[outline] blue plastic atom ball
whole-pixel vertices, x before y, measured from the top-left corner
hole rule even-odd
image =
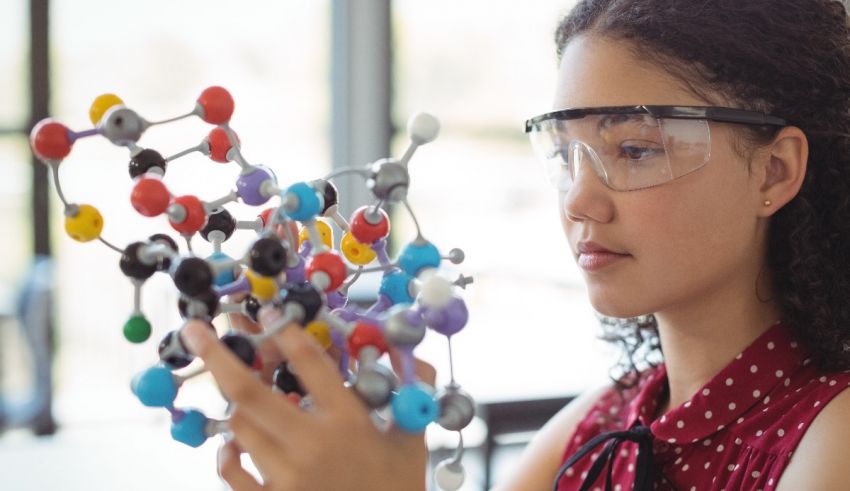
[[[400,255],[398,260],[399,266],[404,272],[412,276],[417,276],[422,269],[427,268],[435,268],[439,266],[441,261],[441,257],[438,249],[431,242],[426,242],[419,244],[412,242],[405,246]]]
[[[220,272],[214,279],[214,285],[221,287],[233,282],[236,278],[234,274],[233,267]],[[207,261],[211,263],[226,262],[233,261],[233,258],[221,252],[215,252],[206,258]]]
[[[199,411],[192,409],[183,410],[174,414],[171,429],[172,438],[177,441],[192,447],[198,447],[204,443],[207,439],[206,427],[208,419],[204,414]]]
[[[437,420],[439,416],[439,404],[435,400],[430,389],[422,384],[404,385],[393,398],[391,402],[392,413],[397,425],[405,431],[413,433],[424,431],[427,425]]]
[[[312,186],[304,182],[298,182],[287,188],[286,193],[297,197],[298,204],[295,210],[287,210],[285,206],[282,209],[288,218],[303,222],[316,218],[321,213],[323,205],[323,199]]]
[[[173,375],[169,369],[161,366],[153,366],[142,372],[135,377],[130,385],[133,392],[145,406],[152,407],[171,407],[177,395],[178,387]]]
[[[379,293],[384,295],[391,300],[393,305],[400,304],[405,304],[412,303],[414,300],[410,293],[409,288],[410,283],[414,278],[410,275],[401,271],[393,271],[383,277],[379,289]]]

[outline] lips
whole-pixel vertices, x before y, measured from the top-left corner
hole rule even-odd
[[[578,251],[577,258],[577,264],[588,273],[592,273],[601,270],[611,264],[616,263],[631,255],[621,252],[615,251],[599,243],[591,241],[579,241],[576,247]]]
[[[581,241],[577,243],[577,249],[579,254],[604,253],[617,254],[622,255],[626,255],[625,253],[612,250],[598,243],[591,241]]]

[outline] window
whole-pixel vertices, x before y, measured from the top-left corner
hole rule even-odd
[[[547,186],[521,127],[526,117],[550,109],[557,69],[553,33],[559,19],[569,6],[560,0],[536,1],[533,8],[521,2],[484,0],[415,2],[398,0],[393,3],[395,36],[395,122],[402,129],[409,114],[422,110],[435,114],[442,121],[441,137],[419,150],[412,161],[410,201],[426,237],[444,251],[461,246],[468,260],[456,269],[476,278],[464,295],[470,307],[470,325],[453,340],[457,381],[481,401],[558,396],[573,393],[604,380],[616,354],[612,348],[596,338],[599,328],[560,226],[555,195]],[[437,361],[441,375],[447,376],[443,339],[430,340],[419,351],[424,358]],[[404,226],[396,219],[397,240],[408,241],[416,234],[409,221]],[[408,142],[401,130],[392,152],[399,155]]]
[[[318,177],[329,171],[329,83],[330,1],[240,3],[153,0],[137,6],[98,0],[52,0],[51,9],[52,116],[77,131],[91,127],[87,109],[97,95],[113,91],[145,118],[154,121],[189,112],[203,89],[211,85],[225,86],[237,101],[232,126],[242,139],[244,155],[250,162],[270,166],[283,184]],[[122,324],[132,311],[133,287],[117,268],[118,255],[101,244],[73,242],[63,231],[62,207],[51,190],[51,230],[57,262],[57,328],[61,346],[56,363],[55,412],[63,430],[46,446],[39,442],[0,445],[0,465],[9,488],[87,489],[95,472],[101,487],[121,488],[132,482],[138,489],[223,488],[214,471],[216,444],[193,450],[170,440],[168,412],[142,407],[127,387],[133,375],[157,361],[157,341],[180,324],[176,309],[161,307],[176,305],[177,295],[168,278],[153,278],[143,289],[143,307],[153,326],[152,339],[141,345],[129,345],[121,335]],[[148,219],[133,211],[128,200],[133,185],[127,170],[128,152],[98,137],[79,140],[60,168],[62,188],[70,201],[95,205],[105,217],[103,237],[121,247],[156,232],[174,234],[163,217]],[[3,246],[4,266],[26,265],[10,256],[20,247],[22,259],[28,257],[29,225],[28,221],[29,151],[25,135],[0,137],[0,211],[9,213],[3,232],[23,236],[23,244],[6,239]],[[25,40],[27,2],[5,2],[0,9],[6,29],[0,29],[0,65],[11,82],[0,95],[0,128],[12,124],[24,125],[25,98],[15,92],[23,83],[28,53]],[[238,166],[217,164],[198,153],[172,162],[164,179],[174,194],[196,194],[205,201],[221,197],[233,187]],[[150,128],[139,143],[171,155],[200,143],[211,127],[197,119]],[[225,405],[211,380],[205,378],[182,389],[177,404],[200,407],[214,417]],[[224,250],[240,253],[253,236],[243,231]],[[52,461],[50,473],[17,472],[46,459]],[[258,211],[235,205],[230,209],[238,219],[252,220]],[[175,464],[210,472],[149,472],[153,469],[173,468]],[[199,254],[212,250],[200,237],[192,241]],[[128,459],[120,462],[109,450],[118,447]],[[66,460],[68,455],[80,455],[80,460]]]
[[[190,112],[200,92],[209,85],[221,85],[231,92],[237,105],[231,123],[241,140],[243,153],[249,162],[272,167],[282,185],[323,175],[329,171],[327,67],[330,19],[328,2],[274,3],[235,5],[197,0],[182,2],[155,0],[129,12],[126,5],[92,0],[54,0],[53,9],[54,116],[74,130],[89,128],[88,107],[97,95],[113,91],[129,106],[151,122]],[[61,223],[55,223],[61,299],[59,313],[63,350],[59,371],[66,374],[58,391],[57,409],[65,420],[90,412],[93,406],[84,395],[114,398],[116,393],[126,392],[128,408],[138,415],[138,403],[125,388],[133,374],[157,360],[154,339],[138,346],[128,345],[121,335],[122,324],[132,310],[133,287],[117,268],[118,254],[97,243],[79,244],[63,234]],[[163,217],[145,218],[133,210],[128,199],[133,186],[127,170],[128,151],[97,137],[79,140],[60,168],[62,185],[69,200],[95,205],[105,217],[103,237],[120,247],[158,232],[180,239]],[[171,162],[163,179],[173,195],[194,194],[207,202],[223,196],[233,188],[239,168],[235,163],[219,164],[198,153]],[[148,129],[139,143],[169,156],[199,144],[212,127],[196,117]],[[143,309],[153,326],[153,338],[158,339],[181,324],[176,308],[177,293],[169,279],[156,276],[143,287]],[[109,373],[98,373],[98,378],[114,379],[115,388],[96,387],[78,374],[81,369],[99,370],[109,365]],[[240,254],[255,236],[243,230],[224,245],[225,253]],[[231,203],[228,208],[238,220],[253,220],[259,209]],[[212,253],[211,246],[197,235],[192,241],[198,255]],[[54,218],[61,221],[61,208],[54,198]],[[92,353],[100,353],[101,361],[92,360]]]
[[[3,73],[4,84],[0,93],[0,175],[4,176],[0,182],[0,213],[3,217],[4,239],[0,245],[0,255],[3,259],[3,266],[0,270],[0,291],[3,287],[10,288],[24,274],[32,244],[29,220],[30,198],[29,187],[30,179],[29,152],[26,135],[29,95],[27,90],[29,59],[25,48],[27,41],[27,19],[26,4],[22,2],[4,2],[0,7],[0,46],[0,69]],[[11,292],[0,293],[8,298]]]

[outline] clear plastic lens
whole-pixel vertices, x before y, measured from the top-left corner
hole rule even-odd
[[[561,168],[566,164],[565,159],[560,155],[561,149],[557,131],[555,131],[551,122],[545,122],[540,125],[539,130],[529,133],[529,137],[531,141],[534,151],[543,164],[544,176],[549,183],[554,185],[558,183],[559,175],[565,170]]]
[[[687,174],[703,166],[710,157],[710,137],[709,126],[705,120],[657,119],[647,114],[611,114],[607,115],[591,115],[572,120],[549,120],[538,123],[530,135],[536,153],[542,159],[547,180],[561,190],[569,189],[580,166],[589,163],[597,175],[612,189],[626,191],[659,185]]]

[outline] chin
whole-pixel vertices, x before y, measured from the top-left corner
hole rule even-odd
[[[651,309],[647,309],[646,306],[638,305],[632,301],[619,302],[610,295],[595,295],[591,294],[590,298],[590,302],[595,311],[600,315],[609,317],[620,318],[630,318],[645,315],[651,312]]]

